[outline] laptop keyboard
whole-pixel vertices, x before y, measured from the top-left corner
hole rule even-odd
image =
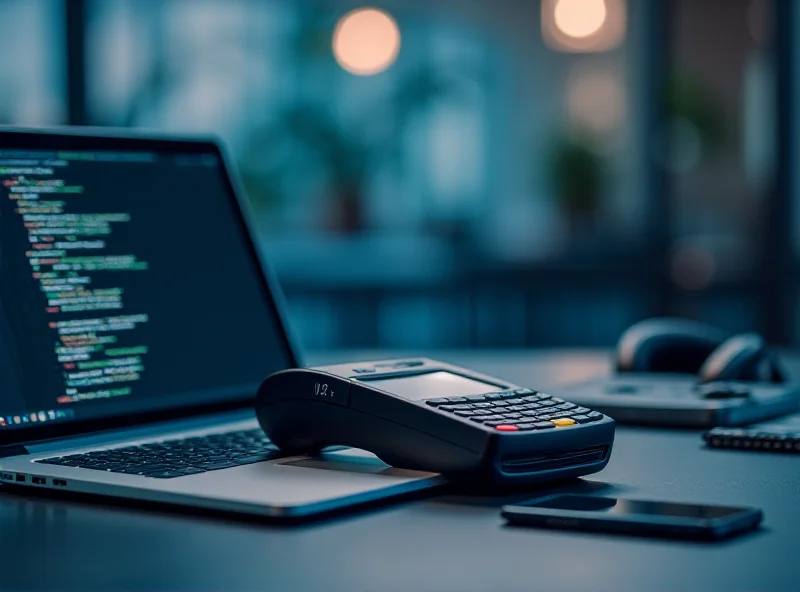
[[[145,444],[37,460],[39,463],[74,467],[118,473],[140,475],[153,478],[167,479],[265,461],[283,456],[259,428],[214,434]]]

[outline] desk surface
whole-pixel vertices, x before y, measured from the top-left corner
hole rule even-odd
[[[800,590],[800,510],[800,462],[798,457],[703,449],[698,433],[621,427],[611,461],[603,472],[564,488],[638,497],[751,505],[762,507],[766,517],[762,530],[718,545],[505,527],[497,509],[512,498],[433,496],[318,523],[290,528],[144,509],[0,494],[0,590],[34,589],[69,590],[348,590],[616,590]],[[606,373],[606,356],[597,353],[445,352],[435,357],[539,388]],[[312,357],[318,363],[342,360],[341,354],[334,358]]]

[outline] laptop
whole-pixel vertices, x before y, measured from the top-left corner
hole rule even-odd
[[[85,129],[37,131],[0,128],[0,484],[150,501],[281,518],[303,517],[432,487],[444,481],[439,475],[390,467],[364,451],[341,447],[326,450],[310,464],[307,457],[283,455],[260,430],[251,407],[257,387],[270,373],[301,364],[283,313],[279,289],[255,247],[244,202],[221,143],[213,139],[163,138]]]

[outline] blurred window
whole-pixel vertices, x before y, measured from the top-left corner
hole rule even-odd
[[[650,207],[645,196],[647,153],[642,147],[641,62],[643,3],[620,0],[545,0],[541,2],[466,0],[378,0],[367,7],[331,0],[87,0],[87,112],[91,124],[218,133],[231,147],[255,213],[260,241],[283,282],[294,318],[307,345],[436,346],[569,342],[606,343],[647,309],[641,287],[650,273],[642,258]],[[593,283],[593,293],[574,290]]]
[[[0,53],[3,57],[0,64],[0,123],[30,126],[39,126],[65,123],[66,103],[65,82],[63,5],[60,0],[0,0]]]
[[[616,242],[638,233],[643,209],[633,174],[636,125],[627,91],[635,82],[625,35],[632,23],[624,1],[609,1],[595,32],[573,34],[612,38],[613,42],[570,51],[549,47],[536,25],[543,17],[534,3],[445,2],[435,10],[428,2],[380,3],[372,12],[396,22],[396,44],[376,71],[359,72],[333,53],[335,30],[344,51],[357,52],[362,32],[357,19],[342,27],[348,11],[335,2],[296,2],[288,0],[94,0],[90,2],[87,51],[89,112],[92,123],[220,133],[230,144],[239,161],[254,205],[265,214],[263,222],[276,232],[303,229],[348,233],[378,230],[393,232],[464,234],[481,243],[482,251],[500,259],[535,260]],[[542,4],[571,18],[569,2]]]
[[[702,4],[692,0],[671,1],[671,70],[668,80],[668,111],[664,126],[660,163],[669,175],[671,221],[670,274],[676,294],[675,313],[715,323],[735,332],[757,328],[763,311],[758,300],[758,273],[763,255],[760,243],[772,190],[776,140],[775,109],[775,83],[772,16],[775,0],[706,0]]]
[[[90,124],[218,133],[225,139],[236,160],[255,214],[260,243],[281,279],[303,341],[310,347],[357,346],[428,346],[611,343],[625,326],[648,313],[652,275],[649,243],[654,197],[647,193],[651,149],[646,147],[644,88],[652,83],[646,72],[648,2],[624,0],[494,0],[379,0],[367,6],[330,0],[87,0],[86,49],[87,111]]]
[[[779,302],[794,260],[774,252],[800,252],[800,190],[776,173],[776,163],[794,165],[797,129],[788,143],[774,107],[787,101],[780,87],[800,74],[776,69],[800,64],[798,42],[785,37],[800,26],[800,10],[781,0],[378,0],[368,5],[333,0],[0,0],[0,123],[36,126],[67,123],[67,115],[90,124],[219,134],[233,153],[255,214],[259,245],[278,272],[302,339],[308,347],[369,346],[421,347],[610,344],[628,324],[650,314],[684,315],[735,330],[760,329],[772,339],[786,338],[790,304]],[[792,237],[769,228],[790,205]],[[791,20],[773,21],[778,12],[794,15],[795,27],[780,28]],[[796,55],[775,54],[775,47],[793,46]]]

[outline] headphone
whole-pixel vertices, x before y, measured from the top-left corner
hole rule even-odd
[[[701,384],[725,381],[751,381],[780,383],[788,380],[788,375],[767,346],[763,338],[756,333],[730,335],[719,329],[703,323],[678,318],[655,318],[642,321],[630,327],[619,339],[616,354],[616,369],[618,373],[684,373],[697,375]]]

